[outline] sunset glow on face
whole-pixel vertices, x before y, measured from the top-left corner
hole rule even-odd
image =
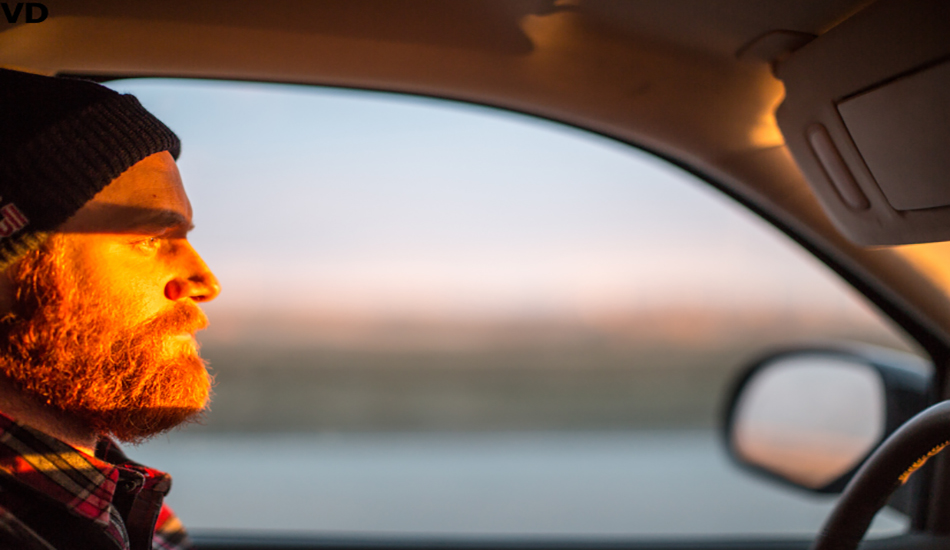
[[[12,312],[4,319],[1,369],[19,388],[52,408],[64,411],[98,433],[113,435],[123,440],[136,440],[161,432],[192,418],[207,406],[211,380],[199,355],[193,334],[208,324],[197,303],[213,299],[219,292],[217,280],[185,238],[191,226],[191,210],[170,154],[160,153],[141,161],[107,187],[62,227],[63,233],[54,235],[43,249],[31,253],[11,270],[15,293]]]

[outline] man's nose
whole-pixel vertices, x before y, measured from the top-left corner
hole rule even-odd
[[[185,298],[189,298],[196,302],[206,302],[212,300],[220,294],[220,283],[207,265],[194,249],[188,241],[183,241],[179,251],[182,270],[181,274],[168,282],[165,287],[165,295],[167,299],[175,301]]]

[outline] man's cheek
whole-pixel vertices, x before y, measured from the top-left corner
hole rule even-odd
[[[88,290],[98,296],[98,301],[116,313],[121,313],[131,325],[145,321],[167,308],[167,300],[164,296],[164,288],[166,281],[171,279],[166,266],[155,258],[146,257],[130,249],[128,243],[111,243],[100,252],[99,261],[95,267],[86,271]]]

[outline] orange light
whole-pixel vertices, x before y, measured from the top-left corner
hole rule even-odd
[[[784,144],[784,139],[775,118],[775,111],[784,99],[785,91],[780,81],[774,80],[767,91],[772,97],[764,105],[756,123],[751,129],[749,136],[751,144],[756,148],[764,148],[780,146]]]
[[[896,252],[902,256],[916,268],[923,273],[943,291],[946,295],[950,296],[950,242],[931,243],[901,246],[895,248]]]

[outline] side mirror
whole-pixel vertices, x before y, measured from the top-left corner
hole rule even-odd
[[[771,354],[753,364],[738,381],[728,403],[724,435],[729,454],[739,464],[756,472],[806,490],[822,493],[839,493],[857,469],[882,440],[931,401],[932,366],[917,356],[878,348],[800,349]]]

